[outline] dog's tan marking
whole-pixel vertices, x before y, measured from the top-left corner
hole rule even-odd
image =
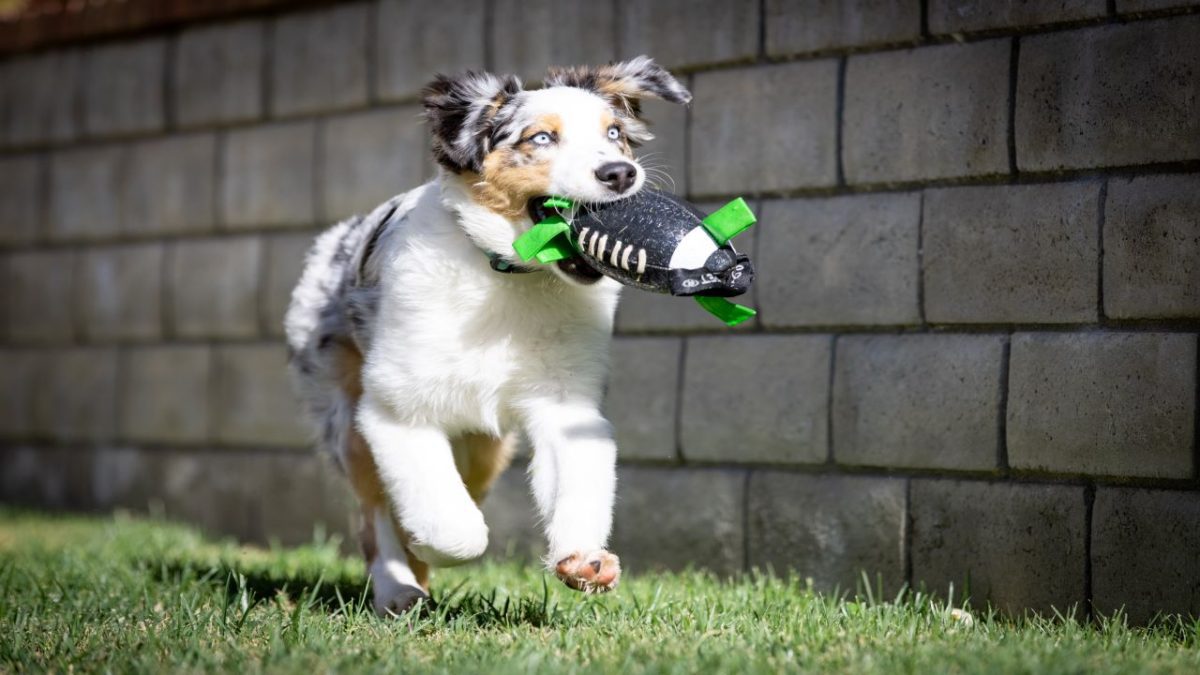
[[[607,136],[608,130],[619,121],[617,119],[613,114],[605,112],[601,117],[601,133]]]
[[[475,201],[497,213],[511,219],[523,216],[528,199],[549,192],[552,163],[541,147],[529,142],[518,142],[518,145],[495,149],[484,158],[481,174],[465,176],[473,186]],[[555,114],[545,114],[521,132],[522,141],[543,132],[560,138],[563,125],[560,117]]]
[[[633,158],[633,150],[625,133],[619,122],[619,119],[614,115],[610,113],[606,113],[602,116],[601,133],[607,136],[608,131],[615,123],[622,131],[619,144],[622,154],[629,158]]]
[[[516,447],[516,438],[512,434],[499,439],[487,434],[469,433],[452,440],[456,465],[471,497],[478,504],[482,503],[494,481],[509,465],[515,453]]]

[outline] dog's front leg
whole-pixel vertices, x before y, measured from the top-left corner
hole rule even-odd
[[[481,512],[472,500],[456,467],[450,442],[443,431],[435,427],[403,423],[391,410],[368,393],[360,400],[357,422],[378,467],[381,481],[396,511],[400,525],[410,535],[409,550],[420,560],[435,566],[448,566],[463,563],[483,555],[487,545],[488,531]]]
[[[616,447],[612,437],[611,427],[590,401],[537,400],[524,405],[525,426],[534,451],[530,469],[534,495],[544,522],[549,551],[548,561],[560,579],[570,587],[587,592],[603,592],[616,587],[620,574],[619,558],[605,550],[611,527],[615,482]]]

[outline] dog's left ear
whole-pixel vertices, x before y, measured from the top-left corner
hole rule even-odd
[[[551,68],[545,86],[570,86],[594,91],[635,116],[640,114],[638,100],[645,98],[656,98],[679,104],[688,104],[692,98],[691,94],[673,75],[646,56],[639,56],[630,60],[599,67]]]

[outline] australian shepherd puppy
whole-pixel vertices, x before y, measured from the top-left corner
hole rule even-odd
[[[609,424],[599,410],[618,286],[576,258],[547,265],[522,263],[513,253],[513,239],[532,226],[527,204],[533,198],[554,194],[593,204],[629,196],[643,187],[646,173],[632,150],[649,136],[638,101],[648,96],[686,105],[692,96],[677,80],[647,57],[602,67],[551,70],[542,89],[524,90],[518,78],[476,73],[434,79],[422,94],[439,173],[436,180],[392,198],[369,214],[338,223],[315,240],[285,319],[293,374],[321,440],[347,474],[360,503],[364,522],[362,544],[373,580],[374,606],[379,613],[403,611],[428,592],[428,567],[459,564],[479,557],[487,547],[488,529],[478,505],[513,454],[514,435],[524,432],[533,448],[529,477],[548,543],[548,565],[570,588],[597,593],[617,586],[620,560],[606,549],[614,498],[616,449]]]

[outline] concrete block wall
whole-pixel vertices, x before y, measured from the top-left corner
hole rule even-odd
[[[286,382],[280,321],[308,241],[319,228],[433,176],[416,93],[432,72],[491,67],[537,82],[546,66],[651,54],[678,72],[696,95],[691,109],[649,104],[659,139],[646,148],[682,193],[709,209],[736,195],[750,198],[761,220],[744,242],[759,266],[755,322],[727,331],[689,302],[629,291],[619,312],[607,409],[616,426],[622,461],[614,543],[630,570],[695,565],[726,573],[767,566],[811,577],[818,588],[852,588],[864,571],[893,591],[907,583],[944,591],[949,584],[1011,611],[1078,605],[1085,611],[1200,613],[1200,464],[1197,405],[1200,289],[1200,4],[1183,1],[980,2],[975,0],[476,2],[362,1],[267,13],[13,55],[0,60],[0,471],[0,500],[65,508],[155,508],[246,539],[307,540],[317,520],[349,536],[349,513],[338,477],[310,451]],[[519,465],[501,480],[487,506],[496,552],[537,550],[535,522]],[[531,23],[555,28],[535,42],[516,37]]]

